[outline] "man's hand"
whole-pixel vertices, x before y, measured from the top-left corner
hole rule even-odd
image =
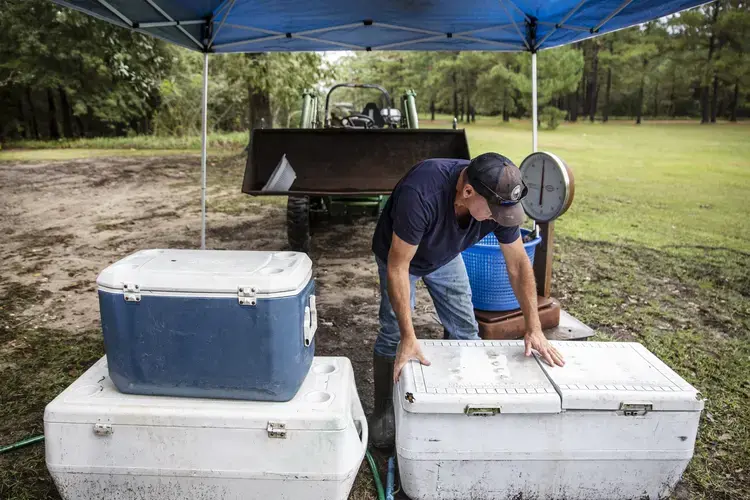
[[[551,366],[557,365],[561,367],[565,364],[562,356],[556,348],[550,344],[540,329],[539,330],[535,329],[526,333],[524,339],[526,356],[531,356],[532,352],[532,349],[538,351],[542,358]]]
[[[422,364],[428,366],[432,363],[423,356],[418,340],[412,337],[413,338],[402,339],[399,345],[396,356],[394,366],[394,384],[398,381],[402,368],[411,360],[416,359]]]

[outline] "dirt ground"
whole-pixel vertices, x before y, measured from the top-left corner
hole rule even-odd
[[[28,327],[58,329],[73,333],[100,327],[96,282],[97,274],[108,265],[137,250],[149,248],[197,248],[200,244],[200,192],[194,176],[198,159],[191,156],[144,159],[113,158],[102,160],[82,160],[52,164],[0,165],[0,185],[4,186],[1,208],[5,214],[0,226],[4,238],[0,249],[3,265],[3,278],[28,287],[39,287],[45,299],[30,304],[16,319]],[[371,396],[371,351],[377,332],[377,311],[379,300],[377,269],[369,248],[376,220],[366,217],[351,221],[325,221],[315,227],[311,255],[318,292],[319,318],[316,355],[341,355],[349,357],[355,365],[363,401],[369,408]],[[288,250],[285,226],[285,199],[252,198],[239,192],[239,184],[209,188],[207,247],[213,249],[250,250]],[[420,331],[438,334],[441,330],[426,290],[420,286],[415,322]],[[237,178],[241,163],[233,161],[231,173],[221,170],[220,184],[227,176]],[[11,354],[14,346],[1,346],[5,355]]]
[[[198,248],[200,243],[199,157],[192,156],[99,158],[49,163],[0,163],[0,344],[0,444],[12,443],[42,432],[43,407],[103,354],[95,279],[104,267],[137,250],[149,248]],[[747,333],[750,322],[750,274],[746,254],[722,250],[670,254],[629,244],[586,243],[559,237],[556,246],[554,294],[567,310],[599,331],[597,339],[638,339],[657,352],[701,391],[714,396],[702,425],[696,456],[676,496],[680,498],[746,498],[749,479],[748,416],[741,409],[750,392],[746,377],[730,368],[749,365]],[[372,404],[372,347],[377,333],[378,279],[369,243],[376,221],[365,219],[323,222],[314,233],[311,255],[318,288],[319,320],[316,355],[346,356],[353,362],[359,394],[368,414]],[[240,192],[244,162],[240,155],[217,158],[209,163],[207,247],[217,249],[256,250],[286,250],[285,198],[252,198]],[[0,456],[0,499],[59,498],[44,465],[43,445]],[[414,323],[421,337],[438,337],[443,334],[426,290],[419,287]],[[370,471],[363,465],[352,495],[354,499],[375,498]],[[382,468],[385,457],[375,456]]]
[[[0,376],[22,369],[17,359],[31,356],[31,338],[12,335],[9,330],[19,329],[67,337],[69,343],[85,337],[93,345],[87,359],[80,360],[81,366],[63,375],[69,381],[102,354],[96,277],[102,269],[132,252],[148,248],[197,248],[200,244],[200,217],[199,158],[187,157],[90,159],[50,163],[0,164],[1,208],[4,216],[0,221],[2,271],[0,281],[8,299],[3,306],[8,323],[0,334]],[[318,294],[319,316],[316,355],[348,356],[354,366],[360,397],[369,415],[372,404],[372,348],[377,332],[377,313],[379,302],[377,271],[369,246],[375,223],[374,218],[359,218],[353,221],[325,221],[316,227],[311,251]],[[285,226],[285,198],[252,198],[241,193],[242,159],[228,157],[209,165],[208,249],[257,250],[288,249]],[[441,335],[427,291],[420,286],[414,324],[425,337]],[[365,477],[356,488],[367,491],[371,480]],[[5,434],[3,442],[24,437]]]

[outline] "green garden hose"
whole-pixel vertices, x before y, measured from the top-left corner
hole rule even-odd
[[[383,487],[379,473],[375,462],[368,449],[366,452],[366,457],[372,472],[377,492],[378,500],[385,500],[385,495]]]
[[[11,445],[0,448],[0,454],[15,450],[44,440],[44,436],[40,435],[23,440]]]

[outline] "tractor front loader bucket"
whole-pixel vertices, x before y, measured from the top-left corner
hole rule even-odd
[[[306,195],[310,196],[351,195],[356,196],[390,194],[394,186],[413,165],[428,158],[449,158],[470,159],[466,133],[462,130],[425,129],[333,129],[255,129],[252,134],[251,145],[243,181],[242,192],[253,195]],[[261,191],[284,154],[296,174],[296,179],[288,191]]]

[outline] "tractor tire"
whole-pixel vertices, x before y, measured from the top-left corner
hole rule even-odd
[[[289,244],[292,250],[307,253],[310,251],[310,199],[306,196],[289,196],[287,204],[287,235]]]

